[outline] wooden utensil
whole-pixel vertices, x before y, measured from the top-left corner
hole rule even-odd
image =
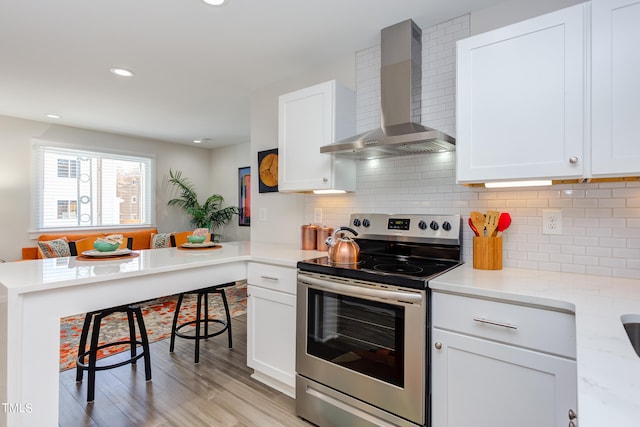
[[[475,236],[479,236],[479,233],[476,227],[473,222],[471,216],[468,220],[468,223],[470,227],[475,234]]]
[[[478,236],[484,236],[485,216],[480,212],[476,211],[472,211],[470,214],[470,219],[473,225],[475,226],[476,230]]]
[[[497,236],[501,236],[503,231],[504,231],[509,227],[511,223],[511,219],[510,214],[506,212],[502,212],[499,216],[497,228]]]
[[[498,223],[500,212],[493,210],[488,210],[486,215],[485,220],[484,226],[486,230],[486,237],[495,237],[495,235]]]

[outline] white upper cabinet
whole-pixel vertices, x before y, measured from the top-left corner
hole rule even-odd
[[[457,47],[457,181],[461,183],[542,178],[568,178],[581,177],[586,172],[584,159],[585,123],[585,63],[586,31],[585,27],[588,6],[581,4],[459,41]]]
[[[634,176],[640,174],[640,120],[638,116],[640,109],[640,0],[593,0],[592,5],[593,18],[592,29],[592,171],[593,177],[606,176]]]
[[[320,153],[320,147],[355,134],[355,93],[333,80],[279,96],[279,181],[278,185],[279,191],[288,192],[336,189],[350,191],[355,191],[356,172],[354,161]]]

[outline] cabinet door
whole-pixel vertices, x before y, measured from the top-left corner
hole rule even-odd
[[[355,161],[335,158],[331,155],[320,153],[320,147],[355,134],[355,94],[333,80],[280,96],[279,101],[279,191],[308,191],[322,189],[339,189],[347,191],[355,191]]]
[[[585,90],[585,6],[581,4],[459,41],[457,47],[457,181],[462,183],[541,178],[580,177],[583,173]]]
[[[576,411],[577,399],[577,375],[575,361],[463,335],[434,328],[431,351],[431,371],[432,427],[461,427],[476,426],[509,427],[516,425],[520,427],[561,426],[569,425],[568,410]]]
[[[280,292],[249,285],[247,289],[248,297],[247,324],[247,363],[249,367],[290,387],[295,388],[295,295]]]
[[[638,175],[640,171],[640,144],[638,140],[640,133],[640,121],[637,116],[640,109],[640,28],[640,0],[594,0],[592,4],[593,19],[592,30],[592,172],[593,176],[621,176]]]

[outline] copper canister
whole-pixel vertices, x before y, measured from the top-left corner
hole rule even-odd
[[[324,226],[318,228],[317,237],[316,249],[320,251],[328,251],[328,247],[325,242],[328,237],[332,235],[333,231],[333,228]]]
[[[306,225],[301,225],[301,250],[315,250],[316,246],[318,227],[317,225],[310,224]]]

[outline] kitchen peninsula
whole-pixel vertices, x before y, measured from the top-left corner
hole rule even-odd
[[[24,411],[1,411],[0,426],[39,426],[58,425],[59,321],[61,317],[112,306],[173,294],[219,283],[246,279],[248,261],[294,268],[298,260],[317,257],[320,252],[304,251],[292,247],[248,242],[228,242],[219,250],[190,252],[173,248],[139,251],[140,256],[126,260],[100,261],[79,261],[72,257],[7,263],[0,264],[0,315],[3,320],[0,335],[0,385],[0,400]],[[468,263],[435,279],[430,285],[434,291],[507,301],[517,304],[542,306],[575,312],[578,380],[578,418],[580,427],[600,427],[604,425],[635,426],[640,418],[640,361],[629,344],[619,318],[623,314],[640,313],[640,280],[513,269],[494,271],[478,271]]]
[[[60,318],[90,311],[154,298],[247,278],[247,261],[251,260],[291,267],[300,259],[318,256],[318,252],[244,242],[222,243],[221,249],[202,251],[189,251],[172,248],[139,251],[138,257],[108,261],[83,261],[70,257],[6,263],[0,264],[0,317],[3,321],[0,333],[0,384],[4,385],[0,392],[0,401],[4,403],[0,416],[0,426],[52,426],[58,424],[58,402]]]

